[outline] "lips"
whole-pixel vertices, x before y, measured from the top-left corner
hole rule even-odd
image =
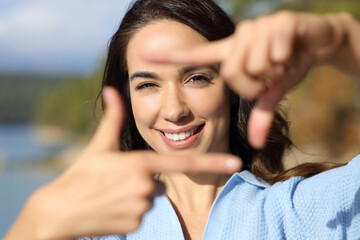
[[[203,124],[198,126],[185,129],[175,130],[164,130],[160,131],[160,134],[165,143],[172,148],[180,149],[182,148],[186,148],[192,145],[198,138],[205,125],[206,124]]]

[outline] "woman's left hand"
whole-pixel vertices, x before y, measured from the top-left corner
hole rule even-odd
[[[173,63],[195,65],[202,65],[221,64],[220,73],[223,78],[232,89],[241,96],[251,100],[257,100],[249,120],[248,133],[249,140],[253,147],[261,148],[265,145],[267,136],[272,123],[276,106],[285,94],[302,80],[313,65],[324,63],[339,63],[350,66],[358,61],[355,67],[360,63],[360,59],[352,59],[343,52],[349,52],[347,37],[349,30],[346,26],[347,21],[353,20],[351,16],[347,14],[319,15],[284,11],[271,15],[262,16],[254,20],[249,20],[242,22],[238,25],[234,34],[225,39],[205,44],[193,49],[169,53],[160,53],[144,56],[147,60],[158,63]],[[349,64],[344,64],[345,60]]]

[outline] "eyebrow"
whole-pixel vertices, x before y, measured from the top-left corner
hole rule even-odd
[[[153,79],[157,79],[158,77],[155,73],[147,72],[136,72],[132,74],[129,79],[130,79],[130,81],[134,79],[135,78],[142,78]]]
[[[206,66],[190,66],[183,68],[179,70],[179,74],[182,75],[201,69],[208,68],[212,70],[217,73],[219,72],[219,65],[210,65]]]

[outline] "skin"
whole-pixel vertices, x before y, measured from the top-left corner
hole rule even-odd
[[[156,152],[163,154],[174,154],[179,155],[186,154],[216,152],[229,152],[229,134],[231,94],[228,88],[219,76],[217,67],[198,67],[194,69],[190,66],[182,65],[165,66],[152,64],[142,58],[142,54],[159,51],[171,51],[181,48],[190,48],[208,42],[202,35],[186,25],[173,21],[161,21],[146,26],[133,36],[129,43],[127,53],[128,70],[130,78],[130,93],[133,112],[137,128],[144,139]],[[225,183],[230,176],[218,174],[177,174],[161,173],[160,180],[167,185],[167,195],[176,209],[183,226],[184,232],[188,239],[201,239],[212,204]],[[189,146],[178,148],[173,148],[164,141],[161,131],[168,132],[180,131],[200,125],[204,125],[199,137]]]
[[[238,158],[227,154],[169,156],[146,151],[139,151],[128,153],[119,152],[117,145],[124,115],[124,111],[120,96],[114,88],[106,88],[103,93],[106,106],[105,114],[93,138],[85,150],[70,168],[54,181],[39,189],[30,197],[20,215],[4,239],[72,239],[82,236],[92,236],[118,234],[124,234],[134,231],[139,227],[143,214],[151,208],[153,196],[164,192],[163,185],[153,179],[155,173],[178,172],[210,173],[212,172],[230,174],[240,169],[241,163]]]
[[[180,66],[175,68],[150,68],[148,63],[140,63],[141,55],[136,50],[140,43],[136,42],[137,33],[129,46],[129,56],[131,70],[153,71],[160,76],[166,89],[150,94],[140,94],[134,92],[133,84],[140,80],[134,79],[131,84],[133,107],[139,128],[145,139],[162,153],[161,155],[155,152],[141,151],[123,153],[118,150],[124,111],[118,92],[112,88],[104,88],[103,95],[106,107],[104,116],[91,142],[71,167],[57,179],[36,191],[27,202],[21,214],[4,239],[71,239],[81,236],[90,236],[118,234],[124,234],[134,231],[139,227],[142,217],[152,206],[153,196],[164,193],[164,184],[154,180],[154,175],[161,172],[161,180],[168,184],[168,196],[174,196],[171,203],[176,204],[183,200],[185,209],[178,207],[183,214],[182,219],[187,219],[188,212],[199,206],[197,219],[205,224],[212,201],[230,175],[242,168],[240,159],[229,154],[221,154],[203,155],[208,151],[228,152],[227,143],[228,132],[221,129],[228,128],[229,115],[228,108],[223,108],[224,104],[229,105],[229,90],[213,70],[206,68],[196,70],[197,74],[212,74],[214,78],[211,85],[201,81],[197,84],[186,81],[190,76],[177,76]],[[168,128],[176,127],[180,124],[192,124],[191,121],[206,122],[203,133],[194,149],[180,150],[182,154],[176,154],[163,146],[158,138],[154,137],[153,127]],[[164,38],[175,37],[166,33],[176,26],[185,41],[179,41],[177,46],[184,44],[194,45],[205,41],[202,37],[192,30],[175,23],[164,25]],[[150,111],[144,112],[144,104],[160,97],[157,102],[165,101],[162,97],[172,93],[183,95],[188,103],[184,108],[187,114],[174,112],[165,115],[166,109],[176,109],[180,104],[177,98],[166,99],[167,105],[146,105]],[[194,104],[189,98],[197,99],[196,92],[203,97],[211,99],[203,110],[198,104]],[[203,232],[197,228],[191,232],[196,240]],[[152,24],[139,32],[139,39],[143,37],[142,32],[152,28]],[[203,198],[206,203],[200,201],[200,194],[205,194],[209,198]],[[196,176],[197,183],[184,176]],[[186,198],[180,200],[172,193],[177,193]],[[198,189],[195,199],[190,197]],[[194,70],[186,75],[195,74]],[[215,143],[211,140],[219,138]],[[220,96],[213,97],[214,93]]]
[[[253,147],[260,149],[264,147],[269,130],[274,117],[274,111],[277,105],[284,95],[301,81],[311,67],[321,64],[330,64],[356,77],[360,77],[360,50],[358,46],[360,39],[359,22],[347,13],[323,15],[308,14],[283,11],[275,14],[263,16],[253,20],[249,20],[239,23],[235,33],[231,36],[222,40],[205,44],[191,49],[182,49],[175,51],[144,55],[144,59],[154,63],[169,63],[198,65],[221,64],[221,76],[233,91],[249,99],[256,99],[257,103],[250,116],[248,128],[248,138]]]
[[[135,75],[133,73],[146,72],[156,76],[150,77],[135,77],[130,82],[130,91],[132,107],[136,125],[140,133],[147,143],[158,153],[171,153],[182,154],[186,153],[229,152],[229,141],[230,93],[226,85],[219,76],[217,69],[208,67],[199,67],[191,70],[191,66],[181,65],[166,66],[150,64],[142,58],[141,54],[157,51],[171,51],[181,48],[191,48],[200,44],[208,42],[204,37],[186,25],[172,21],[163,21],[145,26],[130,41],[128,46],[127,57],[129,76]],[[199,139],[189,147],[177,149],[170,147],[162,140],[159,130],[175,131],[205,124]],[[141,90],[136,87],[143,87]]]
[[[169,153],[161,154],[146,152],[137,152],[125,153],[119,152],[117,147],[124,113],[120,97],[114,88],[105,88],[103,94],[106,106],[105,113],[95,135],[87,147],[72,166],[56,180],[39,189],[30,197],[13,226],[4,239],[70,239],[81,236],[122,234],[133,231],[140,225],[142,215],[151,207],[151,197],[161,185],[153,180],[153,175],[160,172],[167,183],[175,206],[181,206],[176,201],[180,202],[180,195],[176,197],[176,192],[182,193],[188,185],[195,186],[191,178],[181,172],[192,173],[198,177],[198,183],[206,183],[207,175],[198,173],[217,173],[224,176],[240,169],[240,160],[232,156],[220,154],[198,154],[186,155]],[[249,139],[254,146],[259,148],[263,146],[276,104],[288,90],[299,83],[310,67],[320,64],[331,64],[355,76],[360,78],[360,24],[352,17],[346,14],[337,14],[324,16],[286,12],[281,12],[276,14],[262,17],[249,22],[240,23],[235,34],[218,42],[204,43],[191,49],[181,49],[167,53],[143,53],[144,59],[157,63],[172,63],[190,65],[209,65],[221,62],[221,74],[226,83],[236,92],[250,98],[257,99],[257,104],[252,113],[249,125]],[[188,234],[187,238],[197,238],[199,231]],[[195,217],[203,219],[202,208]],[[186,219],[186,209],[179,209]],[[191,203],[193,199],[181,199],[181,201]],[[184,182],[182,187],[176,182]],[[193,227],[189,221],[188,227]],[[206,206],[204,212],[206,216]]]

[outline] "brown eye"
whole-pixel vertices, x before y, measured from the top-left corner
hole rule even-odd
[[[150,89],[157,87],[157,84],[150,82],[143,82],[145,83],[140,83],[136,88],[137,91],[143,90]]]
[[[196,84],[204,84],[209,83],[213,80],[212,79],[206,76],[202,75],[195,75],[190,77],[188,82]]]

